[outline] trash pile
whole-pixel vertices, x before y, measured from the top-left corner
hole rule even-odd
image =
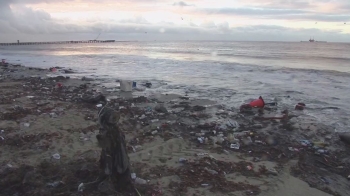
[[[249,193],[249,195],[256,195],[260,193],[260,189],[256,186],[248,184],[242,182],[238,183],[228,180],[225,176],[235,173],[240,173],[241,175],[258,177],[262,175],[267,175],[267,170],[263,167],[257,168],[257,171],[253,170],[251,166],[251,163],[242,161],[242,162],[235,163],[220,161],[210,157],[204,157],[197,160],[188,161],[190,160],[182,161],[183,165],[177,168],[160,167],[152,168],[150,169],[149,173],[150,178],[153,176],[163,176],[161,177],[176,175],[180,178],[181,182],[170,182],[169,188],[179,194],[183,194],[186,193],[188,188],[208,187],[210,191],[214,193],[217,192],[226,193],[238,191],[245,191]]]
[[[142,195],[162,195],[163,191],[159,186],[151,185],[150,181],[166,176],[177,175],[181,181],[170,183],[168,188],[181,196],[190,188],[199,188],[204,187],[215,193],[225,193],[242,191],[249,195],[257,195],[261,192],[258,186],[228,180],[228,176],[235,173],[248,177],[263,178],[261,177],[279,176],[279,168],[254,167],[254,162],[272,161],[283,167],[293,159],[299,162],[292,169],[292,174],[319,189],[335,195],[343,195],[335,190],[342,181],[350,178],[349,146],[350,142],[350,134],[346,133],[339,134],[340,143],[336,136],[322,137],[310,135],[294,125],[298,122],[289,120],[294,116],[286,110],[279,116],[266,117],[263,113],[267,111],[275,115],[277,103],[266,103],[262,97],[243,105],[238,109],[215,105],[193,104],[191,98],[186,96],[164,102],[142,96],[128,99],[120,97],[108,100],[108,93],[104,94],[95,89],[91,79],[84,77],[82,82],[71,86],[65,82],[73,79],[63,76],[47,77],[24,77],[12,80],[9,74],[15,72],[18,67],[6,66],[3,72],[9,76],[0,78],[9,81],[16,81],[15,86],[3,85],[1,89],[6,89],[7,93],[0,95],[0,105],[4,105],[0,114],[0,120],[15,122],[21,130],[15,130],[9,127],[0,127],[0,146],[19,149],[24,151],[33,149],[47,152],[53,141],[63,139],[68,146],[71,139],[63,137],[62,132],[39,133],[21,132],[33,128],[33,122],[24,118],[30,116],[43,117],[53,120],[60,118],[73,108],[78,110],[89,125],[81,129],[68,128],[64,130],[76,137],[79,142],[85,144],[90,143],[95,136],[93,131],[98,130],[97,119],[97,111],[106,104],[120,113],[120,128],[129,135],[127,143],[129,153],[135,153],[144,150],[145,144],[160,139],[166,141],[173,138],[182,138],[202,151],[191,160],[181,157],[178,161],[181,166],[174,168],[165,165],[149,168],[148,173],[138,172],[139,167],[147,167],[136,161],[132,163],[132,179]],[[76,194],[81,183],[95,180],[99,174],[98,164],[95,159],[80,156],[75,160],[64,161],[65,154],[58,151],[52,151],[44,162],[36,167],[5,162],[0,167],[0,191],[6,195],[63,195]],[[227,156],[235,155],[245,160],[237,162],[220,161],[208,154],[215,153]],[[123,91],[137,90],[137,83],[121,81]],[[84,195],[100,195],[99,186],[91,190],[84,190]],[[307,110],[306,104],[300,102],[293,108],[299,112]],[[140,85],[152,89],[152,84],[148,82]],[[22,105],[17,99],[23,99],[30,104]],[[49,68],[52,73],[63,68]],[[66,69],[65,73],[70,74],[72,70]],[[333,182],[338,179],[338,184]]]

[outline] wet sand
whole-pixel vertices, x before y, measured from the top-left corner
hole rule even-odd
[[[304,119],[298,117],[301,111],[290,111],[295,117],[288,120],[274,120],[264,121],[256,120],[256,116],[279,116],[282,108],[274,107],[266,108],[262,113],[257,110],[253,110],[247,113],[240,113],[237,108],[227,108],[213,101],[196,99],[182,95],[155,94],[149,97],[139,97],[137,92],[123,93],[118,90],[111,91],[102,87],[104,82],[65,78],[68,74],[63,77],[48,77],[51,71],[11,65],[0,69],[0,88],[1,92],[0,103],[0,137],[0,195],[106,195],[118,194],[99,186],[78,193],[79,184],[93,181],[98,177],[100,149],[97,145],[96,135],[98,130],[96,103],[86,103],[81,99],[84,95],[102,92],[109,98],[111,105],[122,114],[119,124],[126,136],[133,172],[138,178],[146,180],[147,184],[140,184],[136,179],[135,186],[142,195],[308,195],[312,196],[333,195],[350,195],[349,182],[347,178],[350,173],[349,147],[339,141],[337,134],[323,125],[309,123]],[[327,144],[327,153],[317,153],[315,146]],[[299,140],[304,139],[314,142],[314,147],[304,146]],[[168,112],[156,111],[155,107],[162,103]],[[231,144],[239,142],[239,149],[230,148]],[[57,88],[57,82],[63,83],[63,89]],[[239,127],[227,122],[237,122]]]

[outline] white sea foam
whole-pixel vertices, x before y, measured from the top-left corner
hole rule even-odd
[[[93,76],[105,80],[111,87],[116,79],[129,79],[141,82],[148,80],[155,84],[152,91],[183,94],[187,93],[191,96],[211,99],[237,108],[242,102],[262,95],[268,102],[278,98],[280,107],[292,109],[296,103],[303,102],[307,104],[307,110],[305,114],[319,122],[330,124],[343,130],[349,128],[350,104],[349,94],[350,90],[350,60],[348,56],[350,45],[344,44],[322,43],[280,43],[258,42],[132,42],[128,43],[96,44],[20,46],[0,47],[0,58],[5,58],[9,62],[38,67],[47,67],[57,66],[71,68],[78,72],[72,77]],[[336,107],[340,110],[321,110],[326,107]]]

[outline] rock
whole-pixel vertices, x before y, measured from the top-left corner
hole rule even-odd
[[[70,74],[75,72],[71,70],[65,70],[67,69],[63,70],[65,72],[63,73]]]
[[[150,88],[152,87],[152,83],[148,82],[143,86],[147,86],[145,87]]]
[[[106,97],[102,94],[96,94],[98,95],[93,95],[91,96],[87,95],[82,97],[82,101],[89,103],[97,104],[101,102],[106,102]]]
[[[147,184],[147,181],[143,179],[137,177],[135,180],[135,184]]]
[[[46,101],[41,101],[37,103],[37,106],[44,106],[48,104],[50,104],[50,102]]]
[[[84,76],[82,79],[82,81],[94,81],[94,79],[93,78],[89,78]]]
[[[340,133],[339,136],[340,140],[347,144],[350,144],[350,132],[346,132],[344,133]]]
[[[301,105],[296,105],[295,108],[295,110],[304,110],[305,107]]]
[[[193,107],[193,110],[196,111],[202,111],[206,109],[207,108],[203,106],[199,106],[197,105]]]
[[[49,78],[51,80],[60,81],[68,79],[67,78],[63,76],[58,76]]]
[[[158,104],[155,108],[155,112],[156,111],[160,113],[168,113],[168,111],[162,104]]]

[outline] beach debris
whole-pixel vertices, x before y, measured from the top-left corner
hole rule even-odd
[[[151,121],[152,123],[157,122],[160,120],[158,119],[152,119]]]
[[[205,140],[204,137],[199,137],[196,139],[200,142],[199,143],[203,144]]]
[[[0,135],[1,140],[5,140],[5,138],[1,136]]]
[[[133,88],[133,81],[127,80],[120,80],[120,87],[121,91],[127,92],[131,92]]]
[[[143,85],[147,87],[147,88],[151,88],[152,87],[152,83],[151,82],[147,82]]]
[[[136,173],[131,173],[131,177],[134,181],[135,180],[137,176],[136,177]]]
[[[204,169],[209,172],[209,173],[213,175],[217,175],[219,173],[217,171],[209,169],[206,167]]]
[[[313,144],[308,140],[300,140],[300,142],[302,146],[307,146],[305,147],[310,146]]]
[[[326,184],[330,184],[330,182],[327,178],[323,177],[319,178]]]
[[[230,147],[232,149],[238,149],[236,150],[240,149],[240,144],[238,143],[236,144],[231,144]]]
[[[52,159],[53,158],[57,160],[59,160],[61,158],[60,154],[56,153],[52,155]]]
[[[253,167],[249,165],[246,167],[248,169],[246,170],[250,170],[249,171],[253,169]]]
[[[266,144],[266,143],[260,140],[255,140],[254,142],[258,144]]]
[[[279,104],[276,102],[268,102],[270,103],[265,103],[265,105],[272,106],[277,106]]]
[[[102,104],[97,104],[96,107],[99,108],[103,106]]]
[[[267,170],[268,173],[274,175],[278,175],[278,173],[276,169],[272,168],[271,168]]]
[[[57,88],[61,89],[62,87],[63,89],[63,84],[59,82],[57,83],[56,84]]]
[[[67,74],[70,74],[75,72],[70,69],[64,69],[63,72]]]
[[[57,70],[55,67],[51,67],[50,69],[49,67],[49,71],[54,72],[58,71]]]
[[[204,183],[200,185],[203,187],[208,187],[209,185],[210,184],[206,184]]]
[[[202,111],[206,109],[206,107],[197,105],[193,107],[193,111]]]
[[[29,99],[33,99],[35,97],[33,96],[25,96]]]
[[[288,147],[289,150],[293,152],[298,152],[299,150],[299,149],[291,147]]]
[[[30,125],[30,123],[25,123],[23,124],[25,127],[29,127]]]
[[[159,104],[157,105],[156,105],[154,109],[156,109],[154,110],[160,113],[168,113],[168,110],[163,106],[165,105]]]
[[[57,118],[59,116],[55,113],[49,113],[50,117],[53,118]]]
[[[150,113],[149,114],[153,111],[152,108],[153,107],[148,106],[146,108],[145,106],[145,110],[146,114]]]
[[[184,163],[182,164],[187,163],[188,160],[184,158],[179,158],[178,162],[179,160],[179,163]]]
[[[14,110],[18,110],[23,111],[24,110],[23,106],[15,105],[13,107]]]
[[[158,131],[156,130],[154,131],[152,131],[151,134],[154,135],[158,133]]]
[[[253,142],[250,136],[249,136],[245,138],[244,137],[243,142],[245,145],[249,145],[253,143]]]
[[[350,132],[345,132],[343,133],[339,133],[339,136],[340,140],[347,144],[350,144]]]
[[[51,103],[47,101],[41,101],[37,103],[37,106],[43,106]]]
[[[0,134],[2,134],[6,131],[2,130],[1,129]]]
[[[147,184],[147,181],[141,178],[137,177],[136,176],[135,183],[136,184],[141,184],[142,185],[143,184]]]
[[[304,110],[306,106],[304,103],[299,103],[295,106],[295,110]]]
[[[62,181],[56,181],[54,182],[45,184],[48,185],[46,186],[53,187],[54,188],[60,186],[58,185],[63,184]]]
[[[329,151],[322,149],[318,149],[316,152],[316,153],[321,154],[325,154]]]
[[[136,152],[139,150],[137,149],[142,149],[142,146],[140,145],[135,145],[137,146],[132,146],[133,151]]]
[[[236,128],[240,127],[239,126],[238,122],[230,119],[228,121],[227,119],[226,125],[229,127]]]
[[[94,81],[94,79],[93,78],[89,78],[84,76],[82,79],[82,81]]]
[[[100,93],[98,93],[94,95],[85,95],[81,98],[83,102],[95,104],[99,104],[97,103],[102,102],[106,101],[106,97],[102,94]]]
[[[254,162],[258,162],[262,160],[260,159],[262,158],[254,157],[252,161]]]
[[[263,108],[265,105],[265,103],[262,97],[261,96],[257,99],[252,101],[248,104],[244,104],[240,106],[240,111],[242,112],[248,109],[255,108]]]
[[[85,187],[84,188],[84,183],[80,183],[78,187],[78,192],[82,192],[83,191]]]
[[[205,156],[209,154],[207,153],[198,153],[195,155],[200,156]]]

